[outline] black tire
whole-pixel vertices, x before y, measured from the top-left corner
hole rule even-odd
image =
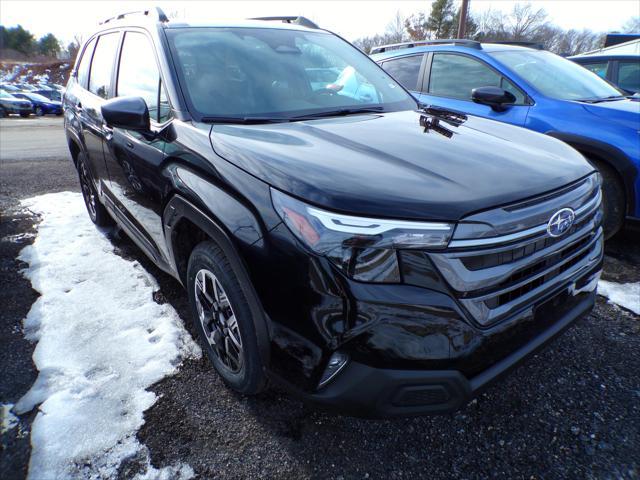
[[[251,395],[258,393],[265,388],[266,382],[251,311],[246,294],[222,249],[214,241],[204,241],[195,247],[190,256],[187,273],[187,287],[192,317],[203,347],[214,367],[229,387],[242,394]],[[214,331],[221,329],[210,325],[224,320],[222,313],[228,307],[237,324],[236,335],[239,331],[241,347],[240,351],[241,361],[237,363],[225,361],[225,355],[219,352],[229,339],[229,334],[219,333],[216,349],[209,339],[214,337]],[[228,301],[225,306],[209,309],[201,316],[199,309],[199,302],[196,298],[196,275],[201,281],[203,272],[209,272],[218,283],[224,296]],[[215,309],[218,313],[212,313]],[[237,370],[233,369],[238,365]],[[208,327],[203,326],[208,323]]]
[[[28,118],[30,115],[30,113],[28,112],[21,112],[20,115],[20,117],[24,118]]]
[[[44,111],[41,107],[36,107],[34,112],[36,115],[37,116],[44,116],[45,112]]]
[[[604,216],[603,220],[604,238],[606,240],[614,236],[622,227],[624,223],[626,205],[624,187],[618,174],[612,167],[601,161],[589,159],[590,163],[598,170],[602,177],[603,183],[602,187],[603,197],[603,208]]]
[[[83,197],[89,216],[93,223],[100,227],[108,227],[114,224],[113,220],[104,206],[101,202],[97,193],[87,166],[85,153],[79,153],[77,159],[77,168]]]

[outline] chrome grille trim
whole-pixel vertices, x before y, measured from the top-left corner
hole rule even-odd
[[[540,203],[529,201],[521,208],[501,207],[475,214],[467,218],[470,223],[480,222],[506,234],[492,237],[482,237],[483,229],[478,229],[478,238],[461,238],[451,241],[447,250],[425,253],[451,288],[461,306],[478,325],[487,327],[519,312],[524,312],[531,308],[542,298],[573,286],[580,277],[593,270],[601,263],[603,256],[602,212],[601,208],[602,196],[599,179],[594,176],[555,196],[541,198]],[[572,208],[575,213],[575,220],[564,236],[552,237],[547,231],[547,223],[537,225],[531,221],[540,222],[562,208]],[[519,225],[530,227],[512,234],[509,229]],[[464,231],[464,235],[472,233],[472,228]]]
[[[493,245],[509,243],[527,239],[530,237],[546,232],[547,224],[542,224],[535,227],[508,235],[478,239],[460,240],[452,240],[449,244],[449,248],[463,248],[484,247]],[[588,215],[598,208],[600,204],[602,196],[601,191],[598,191],[597,195],[586,204],[575,211],[576,217],[576,221],[580,221],[582,217]]]
[[[535,288],[514,300],[494,308],[489,308],[486,304],[486,300],[497,297],[509,291],[520,287],[512,287],[475,298],[466,298],[459,300],[476,320],[480,324],[484,326],[489,325],[530,304],[531,309],[532,301],[546,293],[562,286],[573,277],[577,277],[582,273],[587,271],[599,262],[603,255],[602,231],[599,230],[598,235],[590,242],[588,246],[564,261],[554,265],[544,272],[521,283],[522,284],[530,283],[569,262],[574,258],[588,252],[587,261],[578,263],[555,277],[551,280]]]
[[[589,222],[579,231],[528,257],[524,257],[511,263],[479,270],[469,270],[460,259],[469,254],[488,253],[513,248],[514,246],[503,246],[486,251],[478,252],[478,251],[459,253],[437,253],[429,255],[433,262],[454,290],[461,293],[470,292],[497,285],[504,281],[516,272],[525,268],[530,265],[548,257],[565,248],[577,242],[595,230],[594,222]]]

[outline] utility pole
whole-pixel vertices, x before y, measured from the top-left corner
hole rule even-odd
[[[462,5],[461,3],[460,11],[458,29],[457,38],[463,39],[466,35],[466,25],[467,21],[468,9],[469,0],[462,0]]]

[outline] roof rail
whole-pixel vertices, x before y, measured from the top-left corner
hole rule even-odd
[[[164,23],[169,22],[168,18],[160,7],[156,7],[151,9],[136,11],[126,12],[113,17],[111,17],[99,23],[102,25],[112,21],[124,19],[128,15],[139,15],[150,16],[155,14],[157,21]]]
[[[477,41],[466,39],[438,39],[434,40],[418,40],[393,44],[379,46],[372,49],[370,53],[372,54],[377,53],[381,53],[386,51],[407,48],[411,48],[423,45],[442,45],[446,44],[450,45],[463,46],[476,49],[481,49],[481,43]]]
[[[541,42],[519,41],[494,41],[488,40],[484,43],[489,43],[507,45],[521,46],[539,50],[544,50],[544,46]]]
[[[320,27],[314,22],[305,17],[301,16],[271,16],[267,17],[258,17],[250,18],[250,20],[275,21],[280,21],[284,23],[294,24],[314,29],[319,29]]]

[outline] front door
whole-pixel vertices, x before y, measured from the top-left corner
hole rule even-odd
[[[138,132],[116,128],[105,138],[105,158],[110,177],[109,186],[110,194],[125,223],[146,249],[160,261],[167,259],[166,244],[164,238],[162,220],[162,205],[163,193],[168,187],[168,179],[163,176],[162,163],[165,157],[165,141],[162,135],[158,134],[162,127],[169,119],[169,109],[162,85],[154,51],[151,42],[144,33],[135,31],[125,32],[120,58],[115,92],[116,96],[138,96],[144,99],[149,109],[151,124],[151,132]]]
[[[483,62],[470,56],[456,53],[433,53],[429,78],[425,78],[423,92],[418,95],[421,103],[454,110],[520,126],[524,125],[529,107],[527,103],[525,94],[506,78]],[[493,110],[490,106],[474,103],[471,99],[472,89],[484,86],[497,86],[512,93],[516,98],[516,102],[500,112]]]

